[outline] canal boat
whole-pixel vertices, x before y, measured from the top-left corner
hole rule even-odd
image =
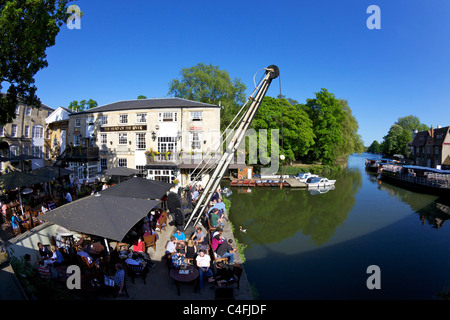
[[[315,177],[308,179],[308,181],[306,182],[308,189],[314,188],[327,187],[335,184],[336,180],[329,180],[328,178],[322,177]]]

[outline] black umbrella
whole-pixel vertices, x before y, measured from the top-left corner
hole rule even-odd
[[[140,172],[139,170],[125,167],[112,167],[114,168],[110,168],[105,171],[105,175],[112,176],[129,176],[137,174]]]
[[[9,160],[10,161],[21,161],[28,160],[39,159],[38,157],[32,156],[30,155],[22,154],[20,155],[11,157]]]
[[[146,216],[151,209],[159,203],[159,201],[133,198],[119,197],[96,194],[66,204],[53,210],[49,211],[40,217],[42,220],[54,223],[67,229],[86,234],[95,235],[118,241],[122,241],[125,236],[134,225]]]
[[[167,183],[160,181],[152,180],[144,178],[138,177],[134,177],[102,191],[100,192],[104,195],[125,197],[129,197],[145,199],[161,199],[165,194],[169,190],[175,185]]]

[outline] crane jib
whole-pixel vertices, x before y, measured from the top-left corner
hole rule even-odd
[[[271,65],[265,69],[266,73],[258,88],[252,94],[249,98],[251,103],[234,133],[233,137],[227,146],[216,167],[204,188],[202,193],[195,206],[184,228],[185,231],[195,216],[196,218],[194,225],[196,225],[201,217],[202,212],[209,202],[210,202],[214,192],[219,186],[222,179],[243,139],[245,138],[245,134],[255,116],[258,109],[273,79],[276,79],[280,73],[278,66]]]

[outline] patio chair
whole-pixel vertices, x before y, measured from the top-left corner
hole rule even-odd
[[[147,250],[148,247],[153,247],[156,252],[156,234],[152,234],[154,235],[146,236],[145,235],[144,240],[145,244]]]
[[[146,279],[148,272],[148,267],[144,267],[140,265],[133,265],[127,264],[127,267],[128,273],[130,276],[132,280],[133,285],[134,283],[134,279],[137,277],[141,277],[143,280],[145,285],[146,283]]]

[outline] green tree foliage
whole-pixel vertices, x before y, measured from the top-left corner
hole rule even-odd
[[[387,156],[391,156],[394,154],[401,154],[408,157],[408,151],[407,144],[412,141],[412,134],[414,130],[422,131],[429,130],[429,127],[426,125],[421,123],[418,117],[413,115],[408,115],[410,116],[400,117],[390,129],[388,133],[384,138],[384,140],[381,145],[381,151]]]
[[[70,103],[68,107],[68,109],[69,109],[75,112],[78,112],[93,108],[98,106],[98,104],[95,100],[91,99],[87,100],[89,101],[83,100],[82,100],[79,102],[75,100],[71,102]]]
[[[201,102],[218,105],[220,101],[222,108],[221,112],[221,128],[223,131],[231,121],[239,109],[245,102],[246,98],[245,94],[246,86],[238,79],[232,79],[227,71],[221,70],[216,65],[200,63],[196,65],[188,68],[183,68],[180,73],[180,79],[173,79],[169,84],[169,91],[167,95]]]
[[[339,155],[340,156],[339,150],[345,142],[342,132],[343,131],[342,124],[344,121],[346,116],[342,105],[336,97],[325,89],[321,89],[321,91],[316,94],[316,98],[312,99],[307,99],[305,109],[313,123],[313,129],[316,136],[314,148],[310,151],[309,158],[313,160],[319,160],[324,164],[333,164]]]
[[[381,146],[378,141],[374,140],[367,150],[367,152],[372,153],[378,154],[383,152],[382,151]]]
[[[312,129],[312,122],[305,111],[295,107],[285,99],[277,99],[266,96],[263,100],[253,121],[251,127],[257,131],[260,129],[267,129],[269,133],[271,129],[280,129],[280,140],[283,136],[283,143],[280,142],[280,154],[284,154],[287,159],[294,160],[305,156],[310,150],[314,142],[315,136]],[[271,150],[269,145],[268,151]]]
[[[144,95],[140,95],[136,98],[139,100],[140,99],[146,99],[148,98]]]
[[[339,101],[342,106],[344,113],[344,118],[342,124],[342,135],[343,141],[338,147],[337,151],[339,156],[343,156],[349,155],[353,153],[360,153],[364,151],[364,145],[360,135],[357,132],[359,128],[358,123],[356,119],[353,115],[347,100],[341,99]]]
[[[2,0],[0,6],[0,92],[4,85],[8,86],[6,94],[0,96],[0,124],[12,122],[15,117],[15,108],[19,102],[34,107],[40,107],[41,102],[37,96],[34,76],[40,70],[48,66],[45,49],[54,45],[56,37],[69,15],[66,11],[67,0],[22,0],[8,1]]]
[[[391,155],[398,154],[407,155],[407,143],[411,141],[411,136],[409,132],[401,127],[400,125],[395,124],[391,126],[391,127],[388,133],[384,138],[383,147],[383,153],[388,156],[393,156]]]

